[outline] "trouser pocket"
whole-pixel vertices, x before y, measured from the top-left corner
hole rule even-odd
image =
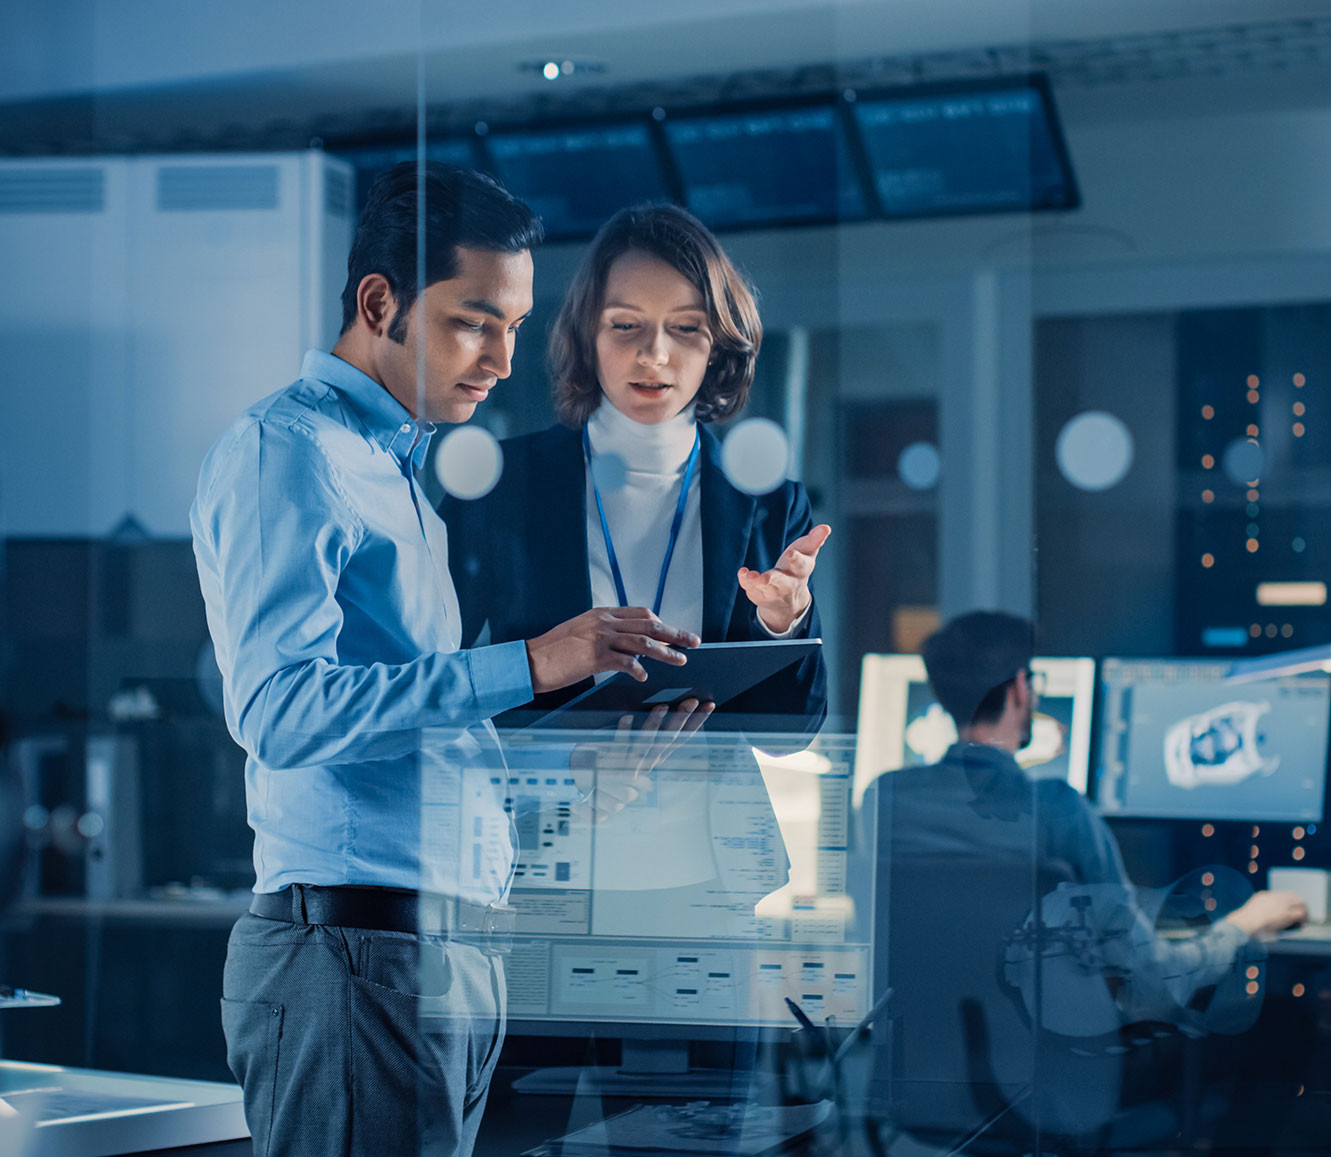
[[[221,1002],[221,1019],[227,1047],[227,1063],[243,1090],[246,1121],[251,1133],[255,1157],[268,1157],[277,1090],[284,1008],[267,1002],[242,1001],[223,998]]]

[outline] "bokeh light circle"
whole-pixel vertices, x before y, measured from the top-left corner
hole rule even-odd
[[[753,495],[765,494],[779,487],[787,477],[790,455],[789,443],[784,430],[775,422],[760,417],[739,422],[728,434],[722,446],[722,466],[729,480],[740,490]]]
[[[1266,465],[1266,455],[1260,445],[1253,441],[1240,437],[1233,440],[1225,447],[1222,457],[1222,467],[1227,477],[1236,484],[1242,486],[1249,486],[1259,480]]]
[[[590,463],[590,467],[594,482],[602,494],[621,490],[627,483],[627,465],[622,457],[614,453],[595,454]]]
[[[497,438],[481,426],[458,426],[445,436],[437,452],[434,463],[437,478],[446,491],[454,497],[465,500],[478,499],[489,493],[499,481],[503,471],[503,453]]]
[[[1133,461],[1134,445],[1132,434],[1124,422],[1114,415],[1103,411],[1088,411],[1071,418],[1059,433],[1055,449],[1059,469],[1068,482],[1080,489],[1088,491],[1104,491],[1116,485],[1127,475]]]
[[[898,473],[902,481],[909,487],[916,490],[928,490],[937,485],[941,474],[941,460],[938,450],[933,444],[926,442],[915,442],[906,447],[899,456],[897,464]]]

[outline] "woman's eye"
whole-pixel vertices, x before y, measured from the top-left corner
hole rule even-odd
[[[479,333],[483,331],[484,327],[484,322],[474,322],[463,319],[458,319],[457,323],[459,327],[470,332]]]
[[[628,332],[635,328],[634,323],[624,322],[613,322],[611,325],[612,330],[623,332]]]
[[[681,325],[676,327],[677,331],[684,334],[694,334],[699,332],[700,327],[696,325]]]

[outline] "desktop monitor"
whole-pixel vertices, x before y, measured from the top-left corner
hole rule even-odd
[[[645,795],[607,820],[593,824],[571,794],[547,798],[541,786],[567,773],[570,743],[606,741],[606,734],[537,733],[530,729],[503,736],[510,762],[509,793],[521,846],[510,901],[517,913],[515,944],[506,964],[511,1032],[539,1035],[618,1036],[626,1038],[733,1039],[737,1030],[797,1027],[784,998],[791,997],[814,1019],[853,1026],[872,1006],[871,950],[872,873],[851,866],[873,863],[857,840],[851,806],[855,735],[823,734],[792,754],[790,736],[702,732],[654,772]],[[547,777],[538,767],[546,755],[553,773]]]
[[[1231,663],[1188,659],[1105,659],[1101,665],[1101,713],[1095,801],[1104,815],[1126,817],[1318,823],[1322,818],[1331,699],[1331,675],[1317,672],[1232,684],[1226,682]]]
[[[867,654],[863,658],[859,718],[859,740],[854,781],[856,801],[874,778],[886,771],[937,762],[956,739],[958,730],[929,687],[923,659],[917,655]],[[1035,778],[1061,778],[1082,793],[1087,789],[1095,680],[1095,661],[1090,658],[1036,658],[1031,665],[1046,681],[1036,708],[1030,744],[1017,753],[1017,761]]]
[[[664,133],[690,209],[713,228],[760,227],[862,219],[867,215],[865,198],[849,155],[845,130],[838,107],[827,101],[815,104],[753,107],[732,112],[675,117],[663,121]]]
[[[590,237],[617,209],[642,202],[666,199],[671,195],[646,121],[569,126],[528,131],[493,131],[484,141],[497,175],[508,189],[525,201],[542,220],[549,240]]]
[[[1046,80],[1035,76],[909,87],[872,94],[860,94],[852,107],[882,213],[890,219],[961,214],[1072,209],[1079,205],[1079,195]]]

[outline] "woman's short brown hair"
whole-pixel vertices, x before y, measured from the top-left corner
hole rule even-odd
[[[609,269],[615,260],[629,251],[641,251],[666,262],[692,283],[703,296],[713,341],[712,357],[695,400],[695,417],[703,422],[733,416],[746,405],[763,332],[753,290],[726,255],[714,235],[688,211],[670,204],[647,204],[619,210],[597,233],[586,258],[572,281],[549,337],[548,358],[557,415],[565,425],[575,429],[584,425],[601,401],[596,351],[596,339]]]

